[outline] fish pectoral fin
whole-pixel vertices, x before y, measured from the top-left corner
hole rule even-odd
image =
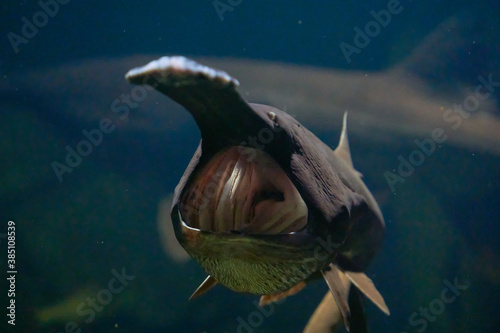
[[[193,299],[197,298],[209,291],[211,289],[218,283],[217,280],[209,275],[201,284],[190,297],[189,301]]]
[[[350,332],[350,324],[351,314],[349,305],[348,300],[350,285],[349,279],[345,275],[336,265],[331,264],[326,268],[321,271],[324,278],[328,286],[339,309],[343,319],[346,330]]]
[[[286,291],[281,293],[270,295],[262,295],[259,301],[259,306],[264,306],[274,302],[276,302],[285,298],[296,294],[303,289],[306,285],[307,284],[303,281],[298,283],[298,284]]]
[[[353,272],[347,271],[349,272],[344,272],[347,277],[356,287],[358,289],[369,299],[382,311],[387,315],[390,315],[390,312],[381,294],[379,293],[371,279],[366,276],[366,274],[359,272]]]

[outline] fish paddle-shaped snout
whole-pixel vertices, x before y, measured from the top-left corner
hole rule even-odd
[[[352,165],[347,137],[345,116],[340,144],[334,151],[287,113],[269,106],[247,103],[236,90],[239,83],[225,72],[207,67],[183,57],[163,57],[142,67],[133,69],[126,74],[126,79],[132,83],[149,85],[185,107],[193,117],[200,129],[201,141],[174,193],[171,215],[177,239],[190,255],[205,269],[209,276],[193,296],[201,295],[218,282],[234,291],[262,295],[293,294],[304,281],[323,275],[341,311],[345,323],[348,328],[350,315],[348,302],[349,286],[341,282],[343,275],[387,313],[387,307],[369,279],[362,273],[382,245],[384,231],[384,221],[378,205]]]

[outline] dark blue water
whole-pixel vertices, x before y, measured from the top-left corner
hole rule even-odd
[[[15,221],[16,241],[15,326],[8,323],[8,302],[14,297],[2,297],[1,332],[232,332],[300,332],[327,290],[323,281],[312,282],[304,291],[265,311],[255,306],[256,296],[237,294],[219,286],[203,297],[188,303],[188,297],[206,275],[194,261],[177,262],[164,251],[157,227],[158,202],[172,193],[199,142],[199,132],[189,115],[177,108],[167,118],[150,111],[167,100],[153,92],[121,122],[111,110],[113,101],[133,89],[122,79],[126,71],[160,55],[249,59],[351,71],[385,72],[408,57],[440,24],[455,16],[462,45],[458,47],[451,36],[426,51],[429,67],[414,67],[407,79],[413,84],[422,81],[420,94],[440,98],[446,108],[474,89],[479,74],[500,81],[499,5],[493,0],[473,4],[465,1],[353,1],[320,3],[280,1],[70,1],[66,3],[9,1],[0,3],[0,115],[0,242],[1,294],[6,295],[10,286],[7,282],[7,222]],[[398,167],[398,156],[408,157],[415,148],[414,123],[408,122],[399,130],[370,138],[355,133],[350,139],[354,163],[381,206],[387,225],[385,245],[366,273],[374,280],[393,314],[387,317],[366,301],[367,320],[372,332],[499,332],[500,324],[498,313],[500,289],[499,253],[500,211],[499,189],[500,132],[489,136],[494,138],[490,146],[447,141],[392,192],[383,174]],[[117,126],[60,180],[54,172],[51,162],[64,162],[67,146],[77,147],[84,137],[81,131],[99,128],[100,119],[110,116]],[[355,52],[346,55],[342,42],[355,47],[356,27],[363,29],[374,19],[371,13],[389,8],[394,8],[389,22]],[[311,130],[330,146],[336,146],[341,124],[331,124],[331,130],[312,122]],[[500,118],[497,89],[483,106],[494,122]],[[359,91],[359,100],[364,100],[363,87],[345,86],[348,91]],[[140,62],[120,58],[145,54]],[[299,121],[311,121],[303,114]],[[302,77],[295,78],[300,87]]]

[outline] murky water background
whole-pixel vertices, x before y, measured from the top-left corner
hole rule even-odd
[[[219,286],[195,302],[186,300],[206,276],[196,263],[185,259],[156,223],[167,215],[169,198],[199,142],[199,133],[191,116],[158,93],[138,91],[122,78],[127,70],[163,55],[218,58],[220,66],[241,81],[241,93],[249,100],[284,108],[332,147],[336,146],[341,127],[340,117],[346,108],[352,113],[350,144],[354,163],[378,201],[386,219],[387,234],[384,247],[367,272],[382,293],[392,313],[388,318],[367,301],[367,313],[371,332],[498,332],[500,323],[498,314],[500,287],[498,235],[500,231],[499,168],[500,156],[499,67],[499,5],[493,1],[473,4],[463,1],[357,1],[321,3],[246,1],[49,1],[34,3],[8,1],[0,4],[0,74],[0,201],[1,293],[6,295],[11,284],[7,282],[7,222],[15,221],[16,243],[15,326],[7,323],[10,296],[2,298],[1,332],[241,332],[300,332],[328,288],[319,280],[281,304],[259,310],[257,296],[239,295]],[[344,79],[323,82],[324,91],[342,89],[354,96],[344,104],[319,105],[304,86],[311,84],[302,75],[275,85],[264,70],[247,72],[239,59],[274,62],[267,67],[294,73],[290,65],[345,70]],[[475,109],[470,117],[463,117],[455,132],[454,122],[427,118],[426,99],[419,118],[401,116],[424,97],[442,106],[441,113],[461,103]],[[389,77],[383,99],[367,94],[368,87],[347,80],[360,72],[368,78],[380,72]],[[422,42],[434,45],[418,56],[421,61],[403,76],[391,76],[391,69],[405,61]],[[453,16],[456,29],[435,45],[427,37]],[[423,148],[414,142],[428,142],[437,127],[449,134],[464,133]],[[474,88],[480,85],[491,93],[474,108]],[[408,84],[416,95],[390,95],[393,88]],[[381,111],[393,98],[403,107]],[[390,18],[375,18],[382,9],[391,12]],[[359,29],[373,37],[355,37]],[[490,76],[490,89],[481,82]],[[324,113],[331,108],[332,118]]]

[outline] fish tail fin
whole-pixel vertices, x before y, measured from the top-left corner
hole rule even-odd
[[[364,300],[360,291],[356,288],[350,288],[348,301],[351,312],[351,320],[350,333],[368,333],[368,329],[365,310],[364,304]]]
[[[490,74],[495,82],[500,81],[500,69],[497,65],[496,59],[500,58],[500,49],[497,44],[491,41],[498,40],[497,34],[500,27],[500,23],[497,18],[500,12],[496,9],[478,7],[467,12],[460,12],[444,21],[420,43],[408,57],[390,70],[395,74],[412,79],[421,80],[427,85],[452,96],[458,94],[465,96],[471,92],[470,88],[478,85],[480,76],[487,78]],[[498,107],[493,98],[482,106],[482,111],[490,113],[498,113]],[[495,100],[499,100],[500,94],[499,88],[494,91]]]
[[[331,264],[325,269],[321,271],[340,313],[339,320],[342,319],[347,330],[353,333],[360,333],[367,332],[366,321],[363,302],[360,295],[363,294],[385,313],[388,315],[390,314],[389,310],[383,298],[377,290],[372,282],[364,273],[358,272],[343,272],[336,264]],[[335,328],[338,323],[332,323],[331,326]]]
[[[332,293],[329,290],[325,295],[311,317],[303,331],[303,333],[330,333],[337,332],[343,324],[343,319]],[[355,288],[350,288],[347,301],[349,305],[351,314],[350,327],[349,329],[350,333],[367,333],[368,329],[364,307],[364,301],[360,292]]]

